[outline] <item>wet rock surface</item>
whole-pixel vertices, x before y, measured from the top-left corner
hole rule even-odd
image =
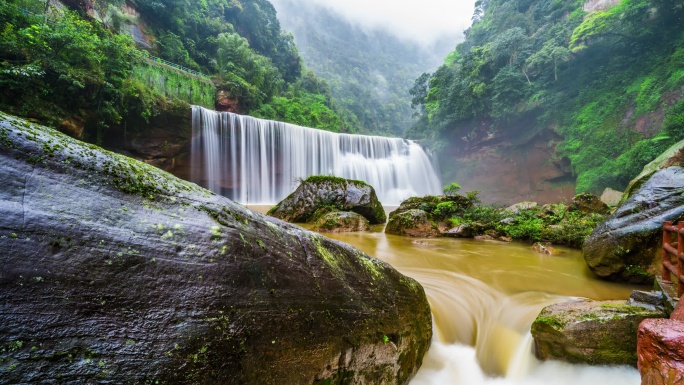
[[[322,215],[313,225],[312,230],[323,232],[353,232],[370,230],[370,225],[367,219],[359,214],[352,212],[343,212],[335,211],[337,212],[332,212]]]
[[[555,304],[544,308],[532,325],[531,329],[535,342],[535,350],[537,357],[543,360],[558,360],[574,363],[584,363],[594,365],[637,365],[637,327],[646,318],[666,318],[665,312],[648,307],[626,305],[624,301],[596,301],[584,300]]]
[[[659,269],[663,221],[677,221],[684,218],[684,168],[674,166],[657,171],[633,193],[620,207],[592,232],[583,245],[583,255],[590,269],[601,278],[636,283],[650,283]]]
[[[440,236],[441,234],[435,223],[430,220],[424,211],[417,209],[413,209],[391,216],[384,231],[389,234],[423,238]]]
[[[684,322],[671,319],[646,319],[639,325],[638,334],[638,366],[642,380],[642,384],[657,385],[684,384]]]
[[[329,176],[312,176],[303,181],[294,192],[271,209],[268,214],[272,216],[289,222],[300,223],[307,222],[314,214],[318,210],[326,206],[330,206],[339,211],[353,211],[363,216],[372,224],[386,223],[386,215],[373,187],[364,182]]]
[[[251,211],[231,201],[144,164],[71,139],[52,130],[2,115],[0,121],[0,276],[0,361],[3,367],[0,384],[32,383],[49,384],[75,383],[246,384],[361,383],[406,384],[421,364],[431,338],[431,313],[421,285],[385,264],[347,245]]]

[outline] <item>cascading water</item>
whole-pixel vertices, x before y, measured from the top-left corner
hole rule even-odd
[[[192,114],[193,139],[191,151],[192,171],[192,181],[238,202],[248,204],[270,204],[278,202],[291,192],[297,180],[313,175],[332,175],[349,179],[362,180],[374,187],[382,204],[397,204],[407,197],[439,194],[441,185],[436,164],[426,151],[417,143],[404,139],[334,133],[280,122],[266,120],[224,112],[220,113],[193,105]]]

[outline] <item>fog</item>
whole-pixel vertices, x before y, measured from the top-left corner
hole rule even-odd
[[[460,40],[464,30],[470,26],[475,0],[423,0],[419,2],[403,0],[296,0],[301,4],[316,4],[327,8],[340,15],[352,24],[356,24],[367,31],[378,30],[385,30],[404,40],[410,40],[423,45],[433,45],[439,40],[450,39]],[[285,0],[270,0],[278,10],[283,6]]]

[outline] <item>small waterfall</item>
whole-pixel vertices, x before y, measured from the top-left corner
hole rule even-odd
[[[193,105],[192,112],[192,123],[193,135],[191,153],[192,181],[238,202],[246,204],[272,204],[281,200],[294,190],[298,181],[312,175],[332,175],[349,179],[362,180],[374,187],[381,202],[386,205],[397,205],[406,197],[440,194],[441,186],[436,163],[420,145],[406,139],[344,134],[340,134],[225,112],[221,113]]]

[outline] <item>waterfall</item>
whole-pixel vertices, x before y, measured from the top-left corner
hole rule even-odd
[[[441,185],[435,160],[418,144],[406,139],[334,133],[280,122],[266,120],[225,112],[221,113],[193,105],[192,114],[191,180],[217,193],[244,204],[273,204],[281,200],[294,190],[298,181],[312,175],[332,175],[349,179],[362,180],[374,187],[381,202],[386,205],[396,205],[408,197],[439,194]]]

